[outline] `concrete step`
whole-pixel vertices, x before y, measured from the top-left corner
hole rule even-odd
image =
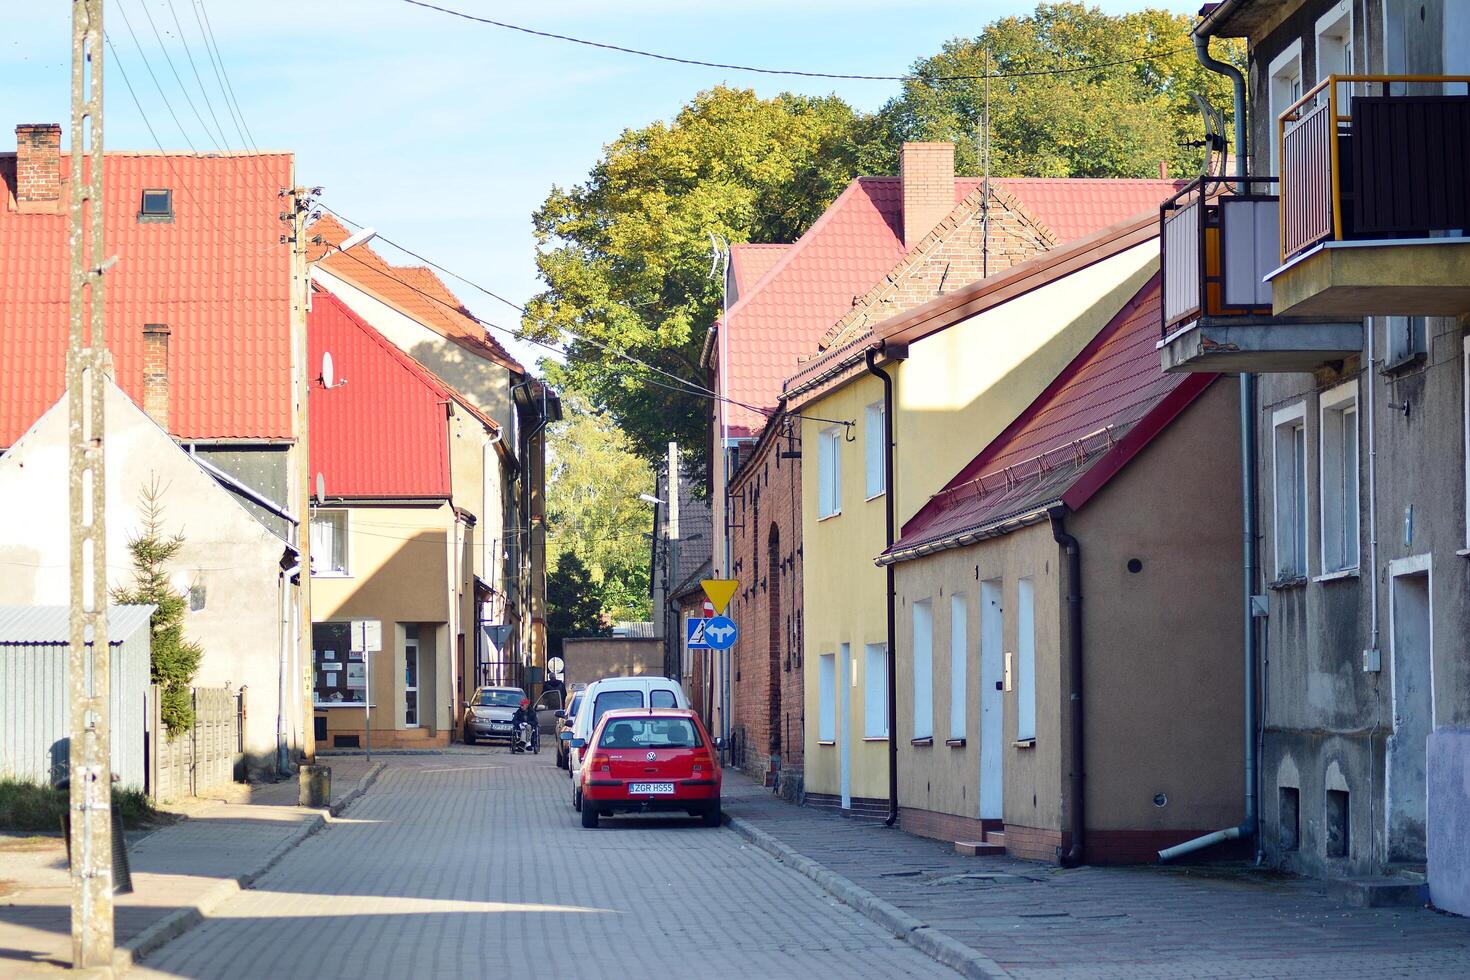
[[[992,843],[988,841],[965,841],[955,842],[954,846],[956,853],[968,856],[998,856],[1006,854],[1006,850],[1003,844]],[[991,836],[987,834],[987,839]]]
[[[1401,877],[1369,877],[1365,878],[1333,879],[1327,882],[1328,897],[1353,907],[1370,908],[1397,906],[1420,906],[1427,902],[1427,886]]]
[[[1005,835],[1004,831],[996,830],[998,831],[986,830],[984,834],[985,843],[997,845],[1003,847],[1005,846]]]

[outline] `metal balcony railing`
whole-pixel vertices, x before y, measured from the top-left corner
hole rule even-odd
[[[1331,75],[1307,92],[1278,117],[1278,157],[1281,167],[1280,256],[1283,263],[1328,240],[1412,238],[1470,228],[1470,76],[1384,75]],[[1449,90],[1464,85],[1467,94],[1453,94]]]
[[[1162,334],[1166,337],[1182,326],[1203,316],[1271,316],[1271,288],[1263,277],[1279,264],[1276,177],[1202,177],[1188,184],[1161,205]]]

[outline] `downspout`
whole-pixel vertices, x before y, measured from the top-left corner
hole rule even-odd
[[[1067,574],[1068,656],[1070,681],[1069,714],[1071,753],[1070,796],[1070,848],[1060,859],[1064,867],[1076,867],[1083,863],[1085,851],[1085,744],[1083,698],[1083,665],[1082,602],[1080,566],[1080,545],[1076,538],[1065,530],[1065,509],[1059,506],[1048,511],[1054,540],[1065,549]]]
[[[1160,851],[1159,860],[1164,862],[1224,841],[1243,838],[1259,840],[1258,830],[1257,669],[1256,626],[1251,604],[1257,579],[1256,556],[1257,523],[1256,496],[1257,442],[1255,424],[1256,383],[1253,374],[1241,373],[1239,383],[1240,454],[1243,515],[1242,545],[1243,563],[1243,596],[1244,751],[1245,811],[1242,823]],[[1239,179],[1237,191],[1246,192],[1246,88],[1244,75],[1236,68],[1209,55],[1209,38],[1195,33],[1193,40],[1197,58],[1201,66],[1232,79],[1234,95],[1236,174]]]
[[[890,562],[885,565],[886,587],[886,607],[887,711],[889,722],[889,812],[884,825],[891,827],[898,821],[898,734],[896,728],[896,645],[895,578],[894,564]],[[885,506],[885,550],[892,547],[895,539],[895,508],[893,478],[894,435],[893,384],[891,376],[876,366],[877,349],[869,348],[866,353],[866,366],[868,373],[880,379],[883,385],[884,399],[884,474]]]

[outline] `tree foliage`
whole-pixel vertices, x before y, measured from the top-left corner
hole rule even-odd
[[[566,419],[553,425],[549,440],[547,487],[548,561],[554,568],[564,552],[574,554],[584,565],[601,610],[614,619],[647,619],[649,614],[649,543],[645,536],[651,527],[651,509],[638,495],[653,492],[653,479],[649,466],[632,451],[629,438],[607,414],[597,411],[585,397],[573,392],[566,399]]]
[[[554,655],[562,655],[562,641],[568,637],[610,635],[611,629],[601,616],[601,604],[587,568],[573,550],[565,550],[559,556],[547,582],[547,633],[549,650]]]
[[[911,71],[922,80],[968,75],[1009,74],[1073,67],[1085,70],[994,79],[989,84],[992,175],[1047,177],[1155,177],[1162,161],[1176,177],[1197,174],[1203,150],[1190,144],[1200,139],[1203,126],[1192,95],[1204,96],[1231,118],[1230,81],[1198,64],[1190,40],[1191,18],[1152,8],[1116,15],[1077,2],[1040,4],[1031,15],[995,20],[977,37],[952,39],[934,56],[918,60]],[[879,112],[881,138],[868,146],[863,159],[872,168],[895,172],[897,148],[906,140],[943,140],[957,143],[957,166],[962,172],[981,173],[977,136],[982,134],[987,84],[979,78],[953,81],[912,81]],[[1243,44],[1217,42],[1215,54],[1244,66]]]
[[[626,130],[610,144],[583,184],[569,188],[555,187],[533,218],[539,246],[537,262],[546,290],[530,302],[524,329],[545,339],[566,331],[638,357],[678,377],[705,383],[698,361],[706,331],[719,314],[722,283],[710,274],[711,233],[733,242],[795,240],[856,173],[858,143],[867,124],[837,97],[780,96],[763,100],[749,90],[718,87],[698,94],[672,121]],[[658,457],[672,438],[701,455],[706,402],[698,396],[659,387],[672,382],[605,353],[593,343],[573,340],[565,370],[568,382],[610,413],[628,435],[633,451],[649,461]]]
[[[166,535],[163,529],[162,491],[156,478],[140,492],[141,532],[130,539],[128,544],[133,572],[132,586],[112,590],[113,600],[121,604],[149,604],[157,606],[150,619],[151,636],[150,645],[151,681],[159,687],[161,717],[171,739],[193,728],[194,716],[190,686],[202,659],[203,647],[184,637],[184,620],[187,609],[187,599],[170,583],[168,565],[181,549],[185,540],[181,534]]]

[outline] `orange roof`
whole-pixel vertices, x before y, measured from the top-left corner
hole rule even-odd
[[[365,244],[344,252],[330,250],[351,235],[342,224],[329,215],[322,215],[309,229],[308,259],[316,260],[326,255],[319,266],[378,299],[473,354],[493,361],[517,373],[525,373],[525,368],[500,344],[495,340],[433,271],[423,266],[393,266]]]
[[[293,437],[291,412],[290,249],[280,239],[288,229],[279,216],[287,205],[278,192],[294,183],[291,154],[213,155],[108,152],[104,159],[104,255],[118,259],[106,274],[104,304],[106,342],[113,355],[115,381],[135,402],[142,403],[144,324],[166,324],[170,329],[170,430],[182,439],[289,439]],[[69,318],[68,217],[63,213],[18,213],[15,203],[16,155],[0,153],[0,359],[6,378],[0,385],[0,446],[10,445],[63,394]],[[173,221],[140,223],[138,216],[143,188],[173,190]],[[70,157],[60,158],[64,203],[70,178]]]

